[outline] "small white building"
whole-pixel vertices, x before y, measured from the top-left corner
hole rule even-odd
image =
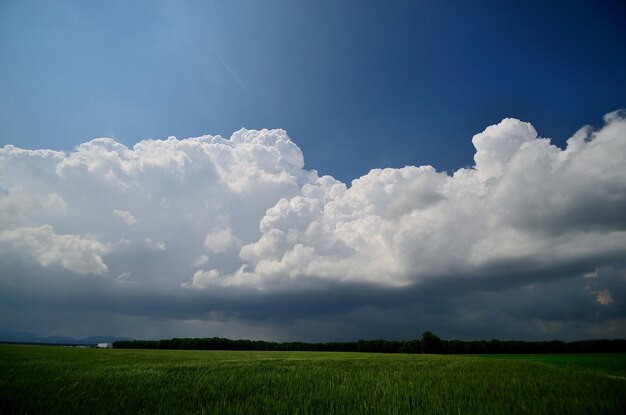
[[[99,348],[113,348],[113,344],[111,343],[98,343],[96,347]]]

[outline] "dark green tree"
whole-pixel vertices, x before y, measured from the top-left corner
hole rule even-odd
[[[433,333],[429,331],[425,331],[422,335],[422,353],[442,353],[442,342],[440,338]]]

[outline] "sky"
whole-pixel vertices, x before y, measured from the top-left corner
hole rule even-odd
[[[445,338],[566,339],[626,337],[626,112],[626,5],[622,2],[547,2],[321,1],[85,2],[1,1],[0,10],[0,329],[69,336],[114,335],[136,338],[213,337],[319,341],[367,338],[409,339],[429,329]]]

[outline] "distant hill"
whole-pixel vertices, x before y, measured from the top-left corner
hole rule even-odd
[[[0,331],[0,342],[29,343],[54,344],[66,344],[71,345],[78,344],[82,345],[102,343],[112,343],[118,341],[130,340],[130,338],[110,336],[92,336],[79,339],[63,336],[56,336],[40,337],[32,333],[23,331]]]

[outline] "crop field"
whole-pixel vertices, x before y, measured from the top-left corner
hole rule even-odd
[[[626,379],[626,355],[620,354],[509,354],[507,355],[483,355],[487,358],[502,359],[539,362],[574,370],[581,370],[594,372],[617,377],[622,377]]]
[[[626,379],[623,371],[626,355],[580,355],[577,364],[561,364],[564,357],[543,361],[541,356],[503,356],[493,357],[321,352],[269,352],[88,349],[57,347],[0,345],[0,413],[129,413],[286,414],[402,414],[411,413],[456,414],[618,414],[626,411]]]

